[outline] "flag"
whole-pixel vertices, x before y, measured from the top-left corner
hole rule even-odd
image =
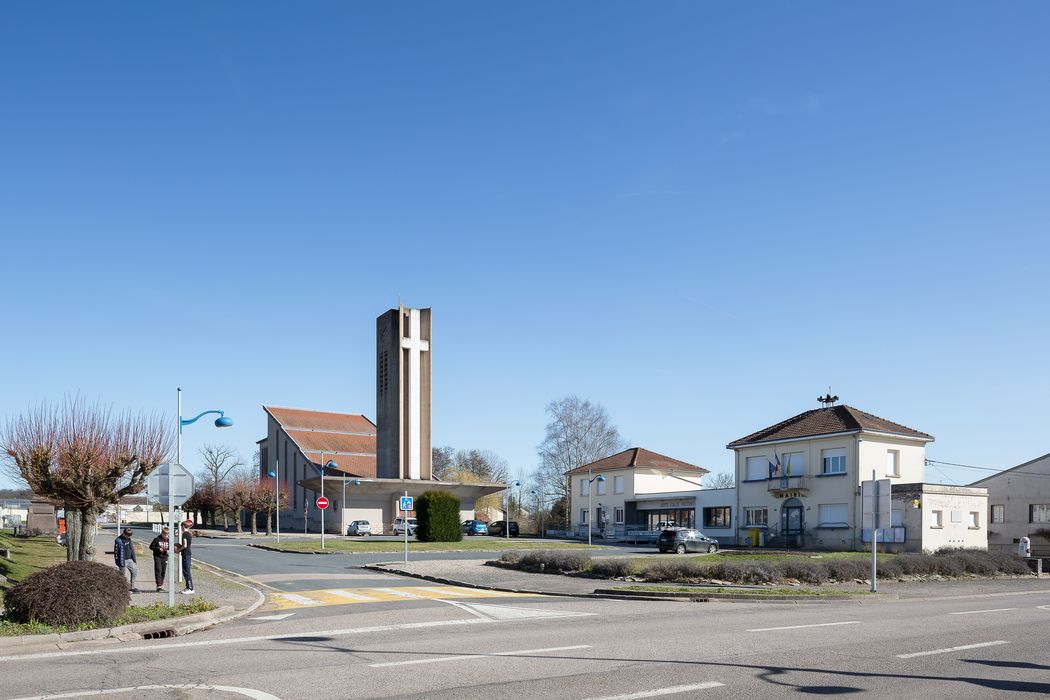
[[[790,478],[790,457],[789,455],[785,466],[785,475]]]
[[[769,475],[770,480],[775,477],[777,468],[775,464],[767,459]]]
[[[778,475],[780,470],[780,461],[778,455],[774,449],[774,456],[775,462],[769,462],[770,478]]]

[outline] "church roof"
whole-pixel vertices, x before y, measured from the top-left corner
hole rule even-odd
[[[632,447],[621,452],[585,465],[576,468],[565,473],[574,474],[583,472],[618,469],[641,468],[673,471],[692,472],[702,475],[708,473],[707,469],[694,465],[639,447]]]
[[[335,461],[338,466],[336,470],[358,477],[376,477],[376,425],[364,415],[266,406],[262,407],[277,422],[285,433],[299,448],[306,457],[319,466],[323,456],[324,462]]]
[[[929,441],[935,439],[931,435],[885,419],[847,405],[841,405],[810,410],[736,440],[727,445],[728,449],[769,442],[824,435],[866,431],[892,434]]]

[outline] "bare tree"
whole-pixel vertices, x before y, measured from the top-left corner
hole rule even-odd
[[[159,414],[133,413],[114,413],[111,407],[87,404],[79,398],[70,398],[60,405],[43,404],[24,415],[9,421],[0,439],[10,472],[26,482],[35,494],[61,503],[65,510],[67,530],[67,560],[91,559],[94,552],[93,542],[97,515],[109,505],[117,503],[121,498],[144,490],[147,476],[169,457],[175,433]]]
[[[241,515],[242,511],[249,505],[252,496],[253,486],[251,481],[242,477],[232,481],[221,490],[218,500],[219,506],[224,512],[224,524],[227,513],[233,515],[237,533],[243,533]]]
[[[605,409],[600,405],[573,395],[550,403],[545,410],[552,417],[546,428],[545,440],[537,447],[540,463],[536,473],[536,481],[546,497],[552,499],[563,498],[569,503],[571,482],[565,473],[572,469],[609,456],[624,449],[625,443]],[[553,524],[568,525],[564,510],[557,521],[552,514]]]
[[[273,515],[279,508],[283,509],[287,507],[287,495],[284,491],[280,493],[280,505],[277,501],[277,488],[275,480],[270,477],[259,481],[254,487],[252,497],[253,507],[256,512],[266,513],[266,536],[272,535]],[[253,535],[256,529],[253,513]]]
[[[735,485],[735,476],[733,472],[720,472],[706,475],[703,479],[704,484],[704,488],[711,489],[733,488]]]
[[[198,450],[202,461],[202,467],[198,474],[204,483],[216,486],[221,486],[231,473],[245,466],[245,464],[236,450],[228,446],[206,444]]]
[[[449,446],[434,449],[435,458],[441,460],[441,480],[453,483],[505,483],[509,477],[509,467],[507,461],[497,453],[487,450],[455,450]],[[495,512],[502,509],[503,494],[497,493],[479,497],[475,504],[475,512],[480,516],[490,517]]]

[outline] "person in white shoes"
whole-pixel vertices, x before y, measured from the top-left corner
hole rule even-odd
[[[192,542],[193,536],[191,529],[194,524],[192,520],[187,519],[182,524],[183,526],[181,538],[181,544],[176,544],[176,552],[181,554],[182,566],[182,572],[186,583],[186,587],[182,594],[189,595],[194,594],[193,584],[191,572],[192,554]]]

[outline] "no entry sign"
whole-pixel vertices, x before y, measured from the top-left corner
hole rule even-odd
[[[327,508],[329,504],[329,500],[323,496],[316,499],[316,505],[319,509],[323,510]]]

